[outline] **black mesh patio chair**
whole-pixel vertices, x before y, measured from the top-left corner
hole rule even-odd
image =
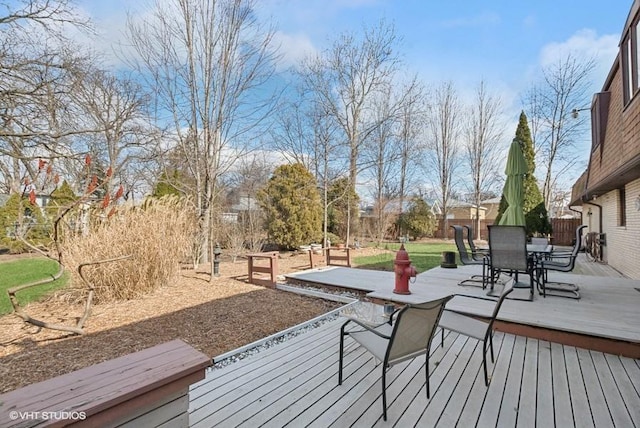
[[[581,247],[582,237],[582,232],[588,226],[582,225],[576,229],[574,246],[571,252],[562,252],[560,251],[551,253],[549,259],[540,261],[539,266],[537,283],[540,291],[545,298],[547,294],[555,296],[572,298],[576,299],[580,299],[579,288],[576,284],[563,282],[548,281],[548,271],[571,272],[575,267],[576,260]]]
[[[388,368],[395,364],[415,358],[421,355],[426,355],[425,371],[426,375],[426,390],[427,398],[430,399],[429,376],[429,353],[433,337],[446,303],[454,296],[448,296],[443,298],[424,303],[407,305],[397,312],[394,319],[387,323],[373,327],[354,319],[347,320],[341,327],[339,355],[339,386],[343,381],[343,371],[344,337],[349,336],[370,352],[376,359],[382,362],[382,391],[383,419],[387,421],[386,380],[386,372]],[[346,327],[352,322],[360,328],[347,331]]]
[[[514,281],[509,281],[504,287],[497,301],[492,314],[488,320],[483,319],[473,316],[445,309],[440,319],[441,335],[441,346],[444,346],[444,329],[449,330],[477,339],[483,343],[483,364],[485,383],[487,387],[489,384],[486,358],[487,348],[490,349],[492,363],[495,363],[494,353],[492,340],[493,334],[493,325],[503,302],[509,293],[513,291]],[[477,299],[495,301],[495,299],[481,296],[457,295],[454,298]]]
[[[467,235],[467,242],[471,251],[471,257],[476,260],[481,260],[488,255],[488,248],[480,248],[475,245],[474,238],[473,227],[469,225],[463,225],[464,229],[466,229]]]
[[[502,273],[510,273],[515,283],[513,288],[530,288],[529,297],[525,299],[509,297],[516,300],[523,300],[532,301],[534,296],[534,283],[536,280],[536,272],[537,266],[534,259],[529,256],[527,249],[527,238],[524,226],[498,225],[489,225],[489,279],[492,291],[497,278]],[[529,276],[529,285],[521,285],[518,281],[518,274],[524,273]]]
[[[469,254],[465,245],[464,238],[464,231],[462,226],[456,225],[451,226],[454,230],[454,239],[459,255],[460,262],[464,265],[482,265],[483,270],[481,275],[473,275],[468,279],[460,281],[457,285],[475,285],[484,288],[486,287],[487,280],[486,276],[487,256],[486,254],[475,254],[473,253]]]

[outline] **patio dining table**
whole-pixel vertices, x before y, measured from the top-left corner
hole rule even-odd
[[[542,258],[546,258],[550,255],[553,250],[553,245],[547,244],[527,244],[527,252],[537,260]]]

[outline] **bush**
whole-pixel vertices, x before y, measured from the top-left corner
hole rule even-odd
[[[330,244],[334,246],[340,244],[344,244],[344,240],[342,238],[335,234],[330,232],[327,232],[327,239],[332,243]]]
[[[131,254],[129,259],[88,266],[83,271],[88,281],[95,286],[95,303],[136,298],[168,283],[179,273],[179,263],[187,257],[193,246],[196,222],[193,211],[185,201],[174,196],[168,196],[158,199],[149,199],[140,207],[119,207],[117,213],[101,224],[94,225],[87,236],[71,238],[64,246],[65,266],[71,270],[75,290],[86,288],[77,272],[77,268],[80,264],[108,259]],[[86,295],[83,291],[78,298]]]
[[[37,247],[49,245],[50,241],[50,226],[42,212],[39,206],[30,202],[28,198],[15,193],[10,196],[4,206],[0,207],[0,245],[8,248],[11,253],[20,253],[30,251],[30,248],[20,240],[15,237],[16,234],[22,235],[28,242]]]
[[[412,200],[412,203],[410,209],[399,217],[397,224],[398,229],[404,231],[415,240],[419,238],[430,236],[432,235],[436,228],[436,220],[427,204],[423,199],[417,197]]]
[[[284,249],[294,249],[302,245],[321,240],[322,212],[322,206],[314,177],[301,163],[292,165],[283,165],[276,168],[266,187],[260,190],[257,195],[258,201],[264,211],[268,235],[272,242]]]

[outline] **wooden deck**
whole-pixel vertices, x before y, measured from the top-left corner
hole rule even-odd
[[[352,340],[347,339],[344,384],[337,386],[339,328],[343,319],[338,318],[310,331],[226,367],[209,371],[205,380],[192,386],[190,393],[190,427],[281,427],[285,426],[344,427],[394,426],[485,427],[489,426],[548,427],[640,427],[640,361],[608,354],[497,332],[495,336],[496,364],[489,363],[491,382],[488,388],[484,386],[481,352],[477,341],[450,332],[445,338],[445,345],[442,349],[438,340],[434,339],[431,355],[431,400],[426,399],[424,376],[425,358],[420,358],[392,367],[388,373],[388,422],[382,422],[380,366]]]
[[[426,398],[424,376],[424,357],[395,366],[388,371],[388,422],[382,422],[380,368],[365,351],[347,338],[344,384],[337,386],[339,328],[344,319],[338,318],[228,366],[210,370],[205,379],[190,389],[189,422],[192,427],[260,427],[307,426],[324,427],[415,426],[466,427],[470,426],[567,427],[640,427],[640,360],[521,335],[499,332],[495,333],[496,364],[489,364],[491,382],[488,388],[484,386],[481,348],[475,340],[450,332],[446,335],[444,348],[439,346],[438,332],[431,349],[431,400]],[[551,274],[550,279],[578,283],[582,296],[580,300],[537,296],[533,302],[506,301],[499,317],[504,323],[514,323],[528,328],[567,332],[640,345],[640,282],[628,280],[606,266],[581,260],[586,266],[579,270],[580,274]],[[477,267],[462,267],[458,269],[434,269],[419,275],[411,287],[413,294],[401,297],[393,294],[394,273],[331,267],[289,275],[289,279],[309,284],[323,284],[358,290],[374,300],[384,301],[397,299],[422,301],[453,293],[479,295],[487,292],[478,287],[460,287],[458,281],[479,272]],[[482,305],[468,306],[454,298],[447,308],[483,315],[491,308]]]
[[[534,328],[604,339],[637,345],[636,352],[640,349],[640,281],[620,277],[583,275],[553,272],[549,274],[549,280],[576,283],[580,288],[581,300],[550,296],[544,298],[537,293],[533,302],[506,300],[497,319],[505,322]],[[487,291],[475,286],[458,286],[458,282],[474,274],[481,274],[481,266],[460,266],[456,269],[435,268],[418,275],[414,283],[410,284],[411,296],[400,296],[392,293],[394,286],[394,273],[387,272],[333,267],[306,271],[288,275],[288,279],[309,284],[319,284],[364,291],[369,298],[381,301],[418,302],[429,300],[452,294],[484,295]],[[461,302],[454,298],[446,307],[453,309],[482,316],[488,314],[486,306],[481,302]],[[609,266],[586,262],[604,273]],[[516,290],[513,294],[527,295],[528,290]],[[525,275],[520,281],[528,282]],[[620,352],[613,348],[607,352]]]

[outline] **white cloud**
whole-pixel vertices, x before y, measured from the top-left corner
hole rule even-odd
[[[575,33],[565,41],[561,42],[552,42],[543,47],[540,54],[540,64],[545,67],[555,63],[570,54],[579,58],[590,59],[594,59],[596,63],[594,75],[594,81],[597,85],[601,85],[604,81],[609,71],[618,52],[619,35],[603,35],[599,36],[594,30],[588,29],[582,29]]]
[[[282,68],[286,68],[299,63],[304,58],[316,52],[316,50],[308,36],[302,33],[290,34],[278,31],[274,35],[274,42],[276,46],[279,46],[279,52],[282,56],[278,65]]]

